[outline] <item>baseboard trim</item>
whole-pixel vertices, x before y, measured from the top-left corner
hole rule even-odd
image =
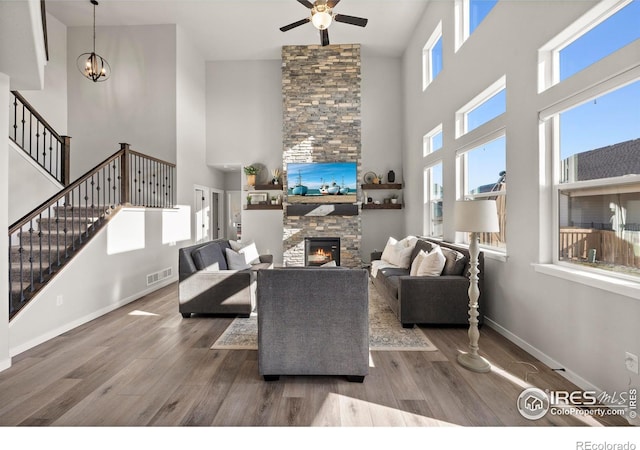
[[[488,326],[504,337],[536,358],[551,368],[564,368],[564,371],[558,371],[559,374],[583,390],[592,390],[602,392],[599,388],[580,376],[576,373],[566,368],[562,363],[557,361],[537,348],[533,346],[493,320],[485,316],[484,320],[484,324]]]
[[[0,372],[1,372],[11,367],[12,363],[11,358],[5,358],[7,359],[0,360]]]
[[[155,284],[141,291],[80,318],[49,331],[18,346],[9,349],[10,356],[13,357],[75,328],[88,322],[104,315],[143,297],[170,284],[178,281],[178,277],[174,276]]]

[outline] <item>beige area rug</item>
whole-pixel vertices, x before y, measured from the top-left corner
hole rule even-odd
[[[398,351],[437,351],[438,349],[432,344],[418,327],[407,329],[403,328],[393,312],[370,281],[369,286],[369,304],[370,350],[381,351],[387,350]],[[223,333],[210,349],[250,349],[257,350],[257,316],[254,312],[249,318],[236,318]]]

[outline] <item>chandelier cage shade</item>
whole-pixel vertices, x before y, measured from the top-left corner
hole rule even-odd
[[[93,51],[91,52],[81,54],[77,59],[76,63],[79,71],[87,78],[95,82],[102,82],[108,80],[111,74],[111,68],[108,62],[103,57],[96,53],[95,48],[96,35],[95,14],[95,8],[98,4],[98,0],[90,0],[90,2],[93,6]]]

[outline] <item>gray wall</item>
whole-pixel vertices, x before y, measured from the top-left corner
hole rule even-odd
[[[455,150],[488,131],[486,127],[458,140],[454,139],[454,112],[505,73],[507,78],[507,113],[495,121],[494,125],[506,125],[508,190],[507,197],[507,257],[503,259],[485,258],[485,309],[489,324],[552,367],[565,367],[566,376],[584,388],[595,387],[612,391],[627,389],[630,379],[624,365],[624,352],[640,353],[640,329],[636,323],[640,313],[640,304],[637,299],[537,272],[531,264],[551,262],[550,201],[548,191],[541,181],[545,179],[544,159],[539,148],[538,111],[564,98],[569,89],[584,87],[609,69],[606,61],[542,94],[537,94],[538,48],[587,11],[595,2],[527,2],[500,2],[456,54],[453,48],[453,5],[449,2],[430,2],[410,41],[403,57],[405,138],[403,157],[404,177],[408,186],[421,186],[423,170],[427,163],[422,154],[422,136],[442,121],[444,130],[444,147],[439,153],[444,162],[444,234],[447,241],[456,238],[452,224],[455,196]],[[422,93],[422,48],[439,20],[443,20],[444,68],[428,89]],[[419,233],[422,229],[422,191],[410,189],[406,194],[406,233]],[[632,374],[631,385],[638,385],[640,378]]]
[[[83,77],[76,67],[76,58],[81,54],[91,50],[92,27],[68,27],[67,32],[68,76],[67,80],[69,117],[68,122],[69,135],[73,136],[73,151],[72,178],[79,176],[117,151],[121,142],[128,142],[133,149],[170,162],[176,162],[176,25],[151,25],[143,26],[97,27],[96,33],[100,37],[96,44],[96,52],[108,60],[113,73],[108,81],[95,83]]]
[[[8,229],[9,223],[7,212],[9,205],[8,174],[9,176],[9,151],[0,152],[0,230]],[[0,310],[0,371],[1,371],[11,366],[9,347],[9,327],[8,308],[3,306]],[[0,104],[8,105],[10,101],[10,77],[0,71]],[[0,129],[9,130],[9,112],[8,108],[0,108]],[[5,299],[8,305],[8,296],[9,288],[7,276],[0,276],[0,290],[3,294],[0,298]],[[0,258],[0,273],[7,274],[9,269],[7,258]],[[0,239],[0,252],[6,256],[8,253],[8,239]],[[8,139],[2,139],[4,148],[8,150]]]

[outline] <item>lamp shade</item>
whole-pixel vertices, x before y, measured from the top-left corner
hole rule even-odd
[[[497,208],[495,200],[478,200],[476,201],[457,201],[455,205],[455,218],[454,223],[456,231],[475,232],[499,232],[499,225],[497,212]]]
[[[331,25],[332,21],[332,15],[325,11],[319,11],[312,15],[312,22],[315,27],[320,30],[327,29]]]

